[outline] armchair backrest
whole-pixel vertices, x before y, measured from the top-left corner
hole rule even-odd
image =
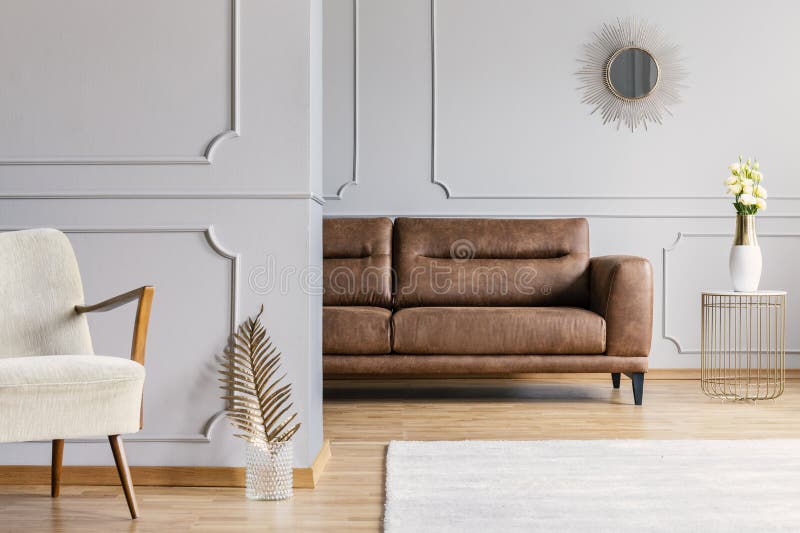
[[[77,261],[70,243],[65,234],[53,229],[36,229],[20,231],[0,233],[0,358],[21,356],[94,354],[86,317],[75,312],[74,305],[84,304],[84,294]]]

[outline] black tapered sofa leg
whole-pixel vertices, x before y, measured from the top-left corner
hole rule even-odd
[[[620,387],[621,373],[611,373],[612,383],[614,389],[619,389]]]
[[[632,381],[632,385],[634,400],[635,405],[642,405],[643,397],[644,377],[644,373],[630,373],[630,377]]]

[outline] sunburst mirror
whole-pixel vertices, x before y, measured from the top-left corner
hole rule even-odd
[[[582,82],[583,102],[593,106],[592,114],[599,112],[604,124],[616,124],[617,130],[623,125],[632,131],[641,126],[647,129],[648,123],[662,123],[664,114],[672,115],[669,108],[680,101],[680,91],[685,87],[682,82],[686,77],[686,72],[680,61],[678,47],[669,43],[658,29],[643,21],[632,19],[618,19],[615,25],[604,24],[601,31],[595,34],[593,41],[585,45],[585,57],[579,60],[583,65],[577,75]]]

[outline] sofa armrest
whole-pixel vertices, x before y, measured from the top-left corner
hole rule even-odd
[[[651,263],[646,259],[633,256],[614,255],[592,258],[590,264],[591,278],[591,310],[606,319],[606,355],[621,356],[649,356],[652,337],[653,309],[653,279]]]

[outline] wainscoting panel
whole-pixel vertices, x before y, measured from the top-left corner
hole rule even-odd
[[[209,442],[209,433],[224,403],[219,398],[215,361],[215,356],[224,346],[221,342],[229,334],[237,297],[236,279],[232,274],[232,259],[222,256],[209,245],[207,231],[165,227],[150,231],[130,229],[118,231],[67,231],[81,266],[87,302],[98,301],[148,283],[157,288],[148,337],[147,379],[144,404],[147,423],[143,431],[127,439],[133,441]],[[135,308],[133,304],[119,311],[131,319],[130,324],[115,313],[96,313],[89,316],[96,354],[127,356]],[[181,387],[170,386],[181,382]],[[211,348],[219,345],[218,352]]]
[[[0,25],[0,229],[51,227],[65,229],[77,252],[88,301],[97,301],[148,283],[156,287],[148,339],[143,432],[125,438],[131,465],[237,467],[244,465],[244,447],[220,413],[223,403],[215,371],[233,325],[265,306],[264,323],[285,356],[282,366],[293,386],[293,402],[303,426],[295,438],[295,467],[308,467],[322,448],[321,361],[321,301],[308,288],[309,269],[320,267],[322,183],[322,4],[321,0],[182,0],[162,1],[83,0],[79,2],[4,1]],[[90,318],[96,353],[124,356],[129,353],[134,305]],[[65,447],[65,465],[103,465],[112,462],[107,440],[82,439]],[[50,457],[47,443],[0,444],[0,464],[46,464]],[[269,290],[247,284],[252,272],[262,273]],[[349,26],[341,43],[354,55]],[[351,160],[352,145],[344,144],[345,160]],[[342,86],[354,103],[352,84]],[[345,168],[341,183],[354,174]],[[352,105],[343,114],[353,118]]]
[[[677,4],[637,3],[637,15],[659,25],[682,50],[690,73],[689,88],[684,91],[684,100],[662,124],[647,131],[616,131],[591,114],[591,107],[581,103],[574,72],[580,67],[581,47],[603,23],[629,14],[629,2],[564,2],[544,10],[543,5],[525,0],[432,0],[433,8],[434,180],[445,184],[452,198],[535,198],[674,197],[720,197],[719,179],[709,179],[724,172],[724,163],[743,149],[754,150],[770,164],[772,185],[783,189],[784,194],[799,195],[800,187],[790,176],[797,175],[798,165],[779,125],[800,119],[800,109],[787,110],[781,97],[754,98],[748,87],[732,88],[718,72],[735,72],[738,65],[759,63],[763,73],[785,85],[799,82],[800,74],[781,67],[781,61],[764,61],[775,43],[768,38],[754,45],[717,38],[716,29],[735,25],[738,1],[721,10],[714,3],[692,4],[692,18]],[[798,42],[791,26],[763,9],[749,22],[770,27],[775,40]],[[713,128],[727,120],[733,110],[733,114],[757,114],[759,123],[774,125],[770,128]],[[800,11],[792,6],[783,16],[797,15]]]
[[[679,234],[674,244],[663,250],[663,327],[664,337],[672,341],[680,354],[700,354],[700,292],[704,289],[730,289],[730,281],[728,275],[728,255],[733,235],[721,233],[697,234]],[[788,315],[786,347],[787,353],[800,354],[800,329],[791,326],[794,312],[800,305],[800,280],[797,275],[794,258],[800,256],[800,234],[770,234],[759,234],[759,241],[764,259],[764,268],[760,288],[765,289],[780,289],[788,291]]]
[[[145,0],[134,3],[99,0],[60,2],[33,0],[16,4],[13,16],[0,17],[0,66],[4,74],[3,103],[0,107],[0,165],[53,164],[208,164],[217,143],[238,134],[237,15],[239,0],[180,0],[169,2]],[[175,24],[183,20],[178,33]]]
[[[753,14],[756,23],[771,28],[770,36],[754,44],[728,43],[724,28],[734,26],[738,10],[748,11],[747,1],[737,0],[721,11],[715,2],[701,5],[685,0],[670,4],[651,0],[638,2],[636,15],[660,27],[681,49],[690,74],[684,100],[662,124],[632,134],[604,124],[581,99],[576,76],[584,45],[603,24],[631,14],[629,2],[572,0],[547,7],[524,0],[409,0],[405,2],[378,0],[356,4],[357,32],[346,36],[352,4],[344,0],[326,2],[326,30],[342,49],[325,57],[336,65],[326,65],[327,105],[342,111],[358,107],[358,191],[350,190],[353,200],[331,204],[330,212],[383,205],[406,211],[441,212],[439,198],[454,200],[451,211],[578,213],[707,214],[709,205],[724,205],[721,184],[727,164],[741,152],[762,158],[772,192],[779,194],[771,212],[789,213],[786,202],[800,199],[800,182],[791,178],[800,172],[800,164],[793,156],[789,126],[800,119],[800,110],[784,106],[793,97],[786,88],[800,82],[800,74],[782,66],[772,50],[798,41],[790,22],[800,13],[800,7],[789,3]],[[330,197],[348,180],[346,163],[355,153],[344,140],[352,136],[351,120],[327,123],[325,139],[328,160],[342,162],[326,167],[325,190]],[[771,79],[780,80],[775,97],[765,99],[761,90],[750,84],[729,84],[723,74],[757,61]],[[736,116],[759,117],[744,127],[728,127]],[[358,72],[353,94],[342,89],[357,65]],[[355,54],[346,53],[347,36],[356,41]]]
[[[148,353],[154,354],[145,361],[148,374],[144,403],[147,426],[141,432],[125,438],[129,442],[209,443],[211,432],[222,417],[224,404],[218,397],[215,357],[206,358],[206,364],[196,365],[196,357],[208,351],[205,347],[222,342],[238,323],[238,255],[225,250],[216,238],[213,227],[204,228],[174,227],[110,228],[98,227],[60,228],[69,237],[81,267],[86,303],[95,303],[143,285],[157,286],[158,306],[154,306],[148,336]],[[88,315],[95,354],[128,357],[136,305],[132,303],[113,313],[92,313]],[[105,442],[105,438],[73,439],[77,442]],[[183,320],[169,327],[171,316],[181,316]],[[171,386],[179,382],[191,385],[178,388]],[[170,261],[172,254],[181,257],[180,261]],[[102,254],[94,253],[95,249],[103,250]],[[1,228],[5,231],[19,228]]]
[[[356,54],[335,53],[325,71],[337,88],[326,96],[328,104],[348,109],[354,97],[358,111],[358,185],[324,206],[325,216],[538,217],[588,217],[593,255],[626,253],[646,257],[653,265],[655,288],[654,328],[650,368],[698,368],[700,289],[729,286],[727,259],[734,216],[729,198],[722,195],[727,165],[740,153],[759,157],[770,193],[769,210],[758,217],[765,259],[763,286],[789,290],[789,321],[800,304],[800,285],[791,272],[800,252],[800,165],[792,145],[793,125],[800,120],[800,108],[785,105],[794,98],[789,88],[800,83],[800,72],[785,68],[791,46],[800,44],[791,22],[800,16],[800,5],[785,3],[754,12],[747,1],[709,2],[642,0],[634,6],[626,0],[568,0],[551,5],[523,0],[374,0],[357,4]],[[681,47],[689,76],[683,101],[662,124],[633,133],[607,126],[582,103],[576,76],[584,45],[603,24],[632,14],[650,21]],[[344,0],[326,3],[326,26],[340,43],[347,42],[351,5]],[[757,64],[776,84],[768,99],[758,84],[730,84],[729,74],[745,64]],[[754,24],[771,29],[758,43],[730,40],[727,28],[736,27],[740,12],[752,13]],[[351,136],[350,123],[325,128],[325,141],[341,161],[354,155],[338,138]],[[346,183],[338,169],[327,169],[324,179],[326,195]],[[336,67],[349,76],[357,59],[357,92],[347,95]],[[788,348],[800,349],[797,328],[789,328]],[[678,233],[719,237],[686,237],[673,249]],[[793,353],[788,365],[797,367],[800,361]]]
[[[307,235],[308,227],[320,227],[321,206],[309,200],[262,199],[188,200],[0,200],[0,213],[15,225],[0,226],[0,231],[43,226],[63,229],[75,249],[84,283],[85,301],[94,303],[143,285],[156,286],[147,341],[143,431],[125,437],[129,459],[132,465],[207,466],[241,466],[244,461],[244,446],[220,411],[224,406],[217,378],[218,357],[227,343],[232,326],[264,305],[263,321],[276,346],[283,354],[282,367],[293,387],[293,402],[303,425],[295,441],[296,466],[308,466],[320,450],[322,439],[321,402],[321,301],[308,281],[320,266],[320,238]],[[104,313],[94,313],[88,316],[96,354],[128,357],[136,305],[132,304]],[[103,465],[111,459],[107,441],[101,435],[72,440],[66,446],[65,464]],[[48,459],[47,443],[0,444],[0,464],[45,464]]]
[[[358,120],[358,17],[358,0],[327,0],[324,4],[323,53],[323,70],[325,78],[323,120],[325,142],[324,147],[324,196],[326,200],[339,200],[347,187],[357,184],[358,140],[357,134]]]

